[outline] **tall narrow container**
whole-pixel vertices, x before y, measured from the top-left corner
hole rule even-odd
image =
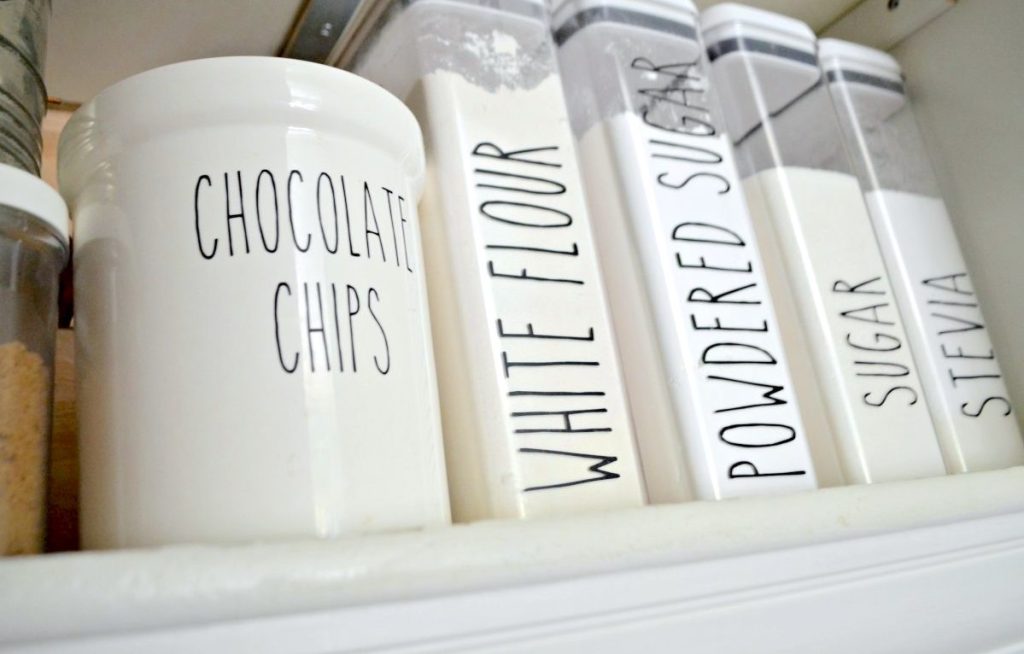
[[[764,261],[776,289],[788,284],[796,310],[782,325],[805,338],[825,400],[847,479],[858,484],[945,474],[945,467],[890,282],[859,187],[843,145],[839,125],[818,65],[813,32],[803,23],[771,13],[727,3],[713,7],[702,15],[702,29],[753,218],[764,252]]]
[[[57,331],[59,275],[67,260],[69,247],[67,208],[57,192],[33,174],[0,162],[0,555],[39,553],[43,549],[46,506],[47,455],[50,441],[54,352]]]
[[[642,504],[644,492],[622,380],[587,212],[544,0],[418,0],[391,2],[361,45],[350,67],[405,99],[423,126],[427,145],[428,179],[421,210],[453,512],[458,521],[497,517],[527,517]]]
[[[1024,442],[959,244],[929,162],[904,87],[900,67],[893,57],[871,48],[827,38],[819,43],[819,56],[859,178],[904,321],[949,472],[964,472],[1002,468],[1024,463]]]
[[[554,11],[554,31],[574,130],[580,142],[580,156],[613,311],[651,501],[679,501],[694,496],[709,499],[814,488],[817,484],[797,395],[747,208],[713,89],[709,89],[706,60],[697,33],[697,11],[689,0],[566,0]],[[818,436],[830,448],[826,421],[819,409]],[[813,382],[803,391],[815,392]]]

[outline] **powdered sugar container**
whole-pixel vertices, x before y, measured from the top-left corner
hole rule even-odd
[[[526,517],[640,505],[645,499],[630,419],[567,114],[544,0],[418,0],[389,3],[344,64],[404,98],[424,127],[429,174],[421,210],[453,512],[458,521],[497,517]]]
[[[132,77],[104,91],[74,114],[60,140],[60,184],[75,217],[76,328],[82,492],[82,540],[91,549],[171,543],[332,536],[446,524],[449,514],[416,207],[423,176],[422,140],[414,118],[398,100],[370,82],[327,66],[277,58],[236,57],[177,63]]]
[[[51,421],[53,366],[58,310],[57,299],[60,273],[66,263],[69,245],[67,209],[57,192],[34,175],[9,165],[0,164],[0,555],[37,553],[43,549],[47,462]]]
[[[930,165],[896,60],[881,51],[842,41],[826,39],[819,42],[819,56],[859,178],[905,324],[949,472],[963,472],[1003,468],[1024,463],[1024,445],[1013,408],[953,226]]]
[[[839,469],[820,405],[813,431],[806,430],[800,409],[818,399],[809,375],[795,376],[786,352],[750,218],[697,31],[697,12],[690,0],[564,0],[554,13],[554,30],[571,117],[577,138],[603,266],[609,271],[608,286],[651,500],[676,502],[692,495],[712,499],[816,488],[817,476],[809,445],[815,437],[823,450],[821,468]]]

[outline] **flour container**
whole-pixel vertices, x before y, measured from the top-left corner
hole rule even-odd
[[[0,555],[37,553],[42,550],[44,538],[47,456],[51,426],[53,363],[57,324],[59,275],[68,258],[68,226],[67,209],[57,192],[37,177],[12,166],[0,164]]]
[[[554,13],[554,30],[573,127],[579,141],[580,155],[603,266],[610,272],[607,283],[651,501],[680,501],[694,496],[709,499],[816,488],[817,482],[798,395],[737,172],[697,31],[697,12],[690,0],[567,0]],[[818,427],[835,471],[838,467],[819,405]],[[803,392],[816,391],[810,382]]]
[[[929,162],[906,93],[898,63],[882,51],[827,38],[819,43],[819,56],[855,166],[909,336],[909,344],[917,362],[923,388],[939,437],[947,468],[951,473],[1003,468],[1024,463],[1024,442],[959,244]]]
[[[327,66],[273,58],[222,58],[175,64],[139,75],[111,87],[76,112],[61,137],[59,182],[75,218],[76,331],[82,474],[82,536],[85,547],[143,546],[182,541],[217,541],[334,535],[447,523],[449,514],[416,206],[423,180],[423,142],[414,118],[400,102],[372,83]]]
[[[847,481],[855,484],[944,474],[945,468],[901,317],[860,189],[843,145],[839,126],[818,66],[813,32],[804,24],[778,15],[733,4],[711,7],[702,16],[702,30],[748,201],[764,254],[763,260],[774,291],[790,292],[794,313],[783,312],[783,326],[804,340],[825,400]]]
[[[416,0],[389,3],[347,65],[405,99],[422,123],[427,144],[428,180],[421,208],[453,510],[457,520],[499,517],[527,517],[640,505],[645,500],[631,423],[601,278],[544,1],[538,0]]]

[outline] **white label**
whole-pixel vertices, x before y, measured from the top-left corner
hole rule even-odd
[[[844,461],[847,478],[862,483],[940,475],[945,472],[935,434],[879,249],[857,182],[852,176],[828,171],[797,168],[768,169],[744,182],[754,220],[773,225],[796,301],[805,337],[808,341]]]
[[[951,223],[942,199],[891,190],[865,194],[891,271],[895,271],[894,286],[906,323],[948,467],[957,472],[1003,468],[1024,463],[1024,446],[998,362]]]
[[[614,122],[613,132],[628,199],[629,213],[660,339],[676,341],[663,350],[680,428],[692,461],[693,480],[698,496],[708,499],[815,488],[816,479],[778,327],[728,141],[716,130],[707,111],[706,82],[695,64],[665,64],[637,58],[626,73],[639,80],[637,115],[623,115]]]
[[[424,210],[438,212],[424,219],[425,229],[437,230],[429,239],[428,266],[449,266],[451,287],[440,287],[439,275],[431,280],[431,296],[448,307],[434,305],[441,351],[451,354],[440,363],[442,399],[456,514],[460,519],[514,515],[529,516],[642,504],[644,495],[613,337],[598,271],[559,79],[554,75],[534,89],[488,92],[451,73],[435,73],[424,79],[423,94],[430,113],[422,118],[430,133],[435,182]],[[461,358],[463,370],[455,370],[454,359]]]

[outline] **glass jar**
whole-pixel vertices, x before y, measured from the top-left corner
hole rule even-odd
[[[66,262],[69,248],[67,210],[59,195],[40,179],[15,167],[0,164],[0,555],[37,553],[42,550],[44,539],[47,457],[51,422],[53,366],[58,314],[57,298],[60,273]]]
[[[51,0],[5,0],[0,3],[0,92],[0,163],[14,166],[38,175],[41,163],[41,136],[40,123],[46,111],[46,92],[42,74],[45,62],[45,49]]]

